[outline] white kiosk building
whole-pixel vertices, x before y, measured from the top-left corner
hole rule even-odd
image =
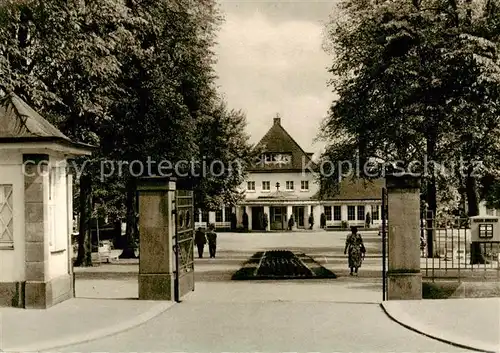
[[[73,285],[71,240],[73,212],[72,178],[66,160],[79,155],[90,155],[92,146],[74,143],[32,109],[14,93],[8,93],[0,99],[0,306],[10,306],[28,308],[46,308],[73,296]]]

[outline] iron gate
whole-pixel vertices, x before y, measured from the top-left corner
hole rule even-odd
[[[383,301],[385,301],[387,297],[387,270],[386,266],[387,254],[387,230],[388,208],[388,202],[387,189],[382,187],[382,206],[381,213],[382,227],[381,231],[382,241],[382,283]]]
[[[187,293],[194,290],[194,215],[193,194],[192,190],[182,190],[177,189],[175,195],[174,213],[175,217],[174,252],[175,258],[174,296],[176,302],[180,302],[180,298]]]
[[[425,243],[421,245],[421,267],[423,277],[431,280],[440,279],[463,281],[498,281],[500,277],[500,242],[478,242],[475,250],[471,238],[470,221],[468,217],[462,217],[440,215],[435,217],[431,212],[427,212],[428,219],[421,221],[421,235],[432,233],[432,237],[428,237]]]

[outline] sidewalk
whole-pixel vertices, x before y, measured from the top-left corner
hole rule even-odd
[[[0,308],[0,351],[9,352],[36,352],[44,350],[53,350],[63,346],[90,341],[118,333],[140,325],[159,315],[174,305],[173,302],[161,302],[130,300],[89,299],[75,298],[56,305],[46,310],[31,310],[11,308]]]
[[[479,299],[456,299],[409,301],[387,301],[382,303],[382,307],[388,316],[405,327],[430,337],[465,348],[477,350],[484,352],[500,352],[500,298],[483,298]]]
[[[73,299],[57,305],[47,310],[30,310],[6,308],[0,308],[1,339],[0,349],[6,352],[27,352],[64,350],[76,351],[72,348],[63,346],[92,341],[134,328],[144,323],[158,325],[158,318],[175,322],[189,315],[199,318],[213,317],[215,308],[230,312],[235,308],[242,310],[265,307],[269,310],[283,307],[282,314],[300,311],[300,322],[303,327],[318,328],[319,312],[326,312],[329,319],[344,317],[349,312],[354,321],[363,316],[365,334],[377,336],[386,332],[393,340],[403,334],[395,327],[388,331],[377,329],[377,324],[384,328],[390,320],[381,312],[371,309],[380,302],[378,283],[368,283],[360,277],[349,281],[326,281],[206,282],[198,283],[195,291],[187,297],[185,303],[155,302],[120,299]],[[406,328],[434,338],[466,348],[489,352],[500,352],[500,299],[461,299],[383,302],[382,306],[388,316]],[[323,338],[325,348],[329,340],[338,344],[340,327],[335,320],[330,323],[325,316],[320,324],[323,331],[331,333]],[[257,322],[247,321],[246,326],[258,326],[262,332],[274,332],[276,324],[274,320],[263,320],[254,318]],[[97,286],[100,281],[112,287],[114,280],[81,280]],[[129,294],[136,290],[136,285],[131,280],[127,281]],[[295,329],[293,321],[280,323],[291,329]],[[307,311],[304,305],[317,310],[316,314]],[[172,315],[159,315],[169,309]],[[441,351],[459,351],[450,347]],[[249,332],[244,332],[243,338],[248,339]],[[100,342],[94,346],[102,351]],[[406,351],[402,345],[398,351]],[[110,338],[108,342],[118,342]]]

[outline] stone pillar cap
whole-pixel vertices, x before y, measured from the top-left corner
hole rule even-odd
[[[392,189],[396,188],[401,189],[420,189],[421,183],[421,177],[410,173],[398,172],[387,172],[386,175],[386,186],[388,189]]]
[[[160,190],[175,190],[175,186],[173,189],[170,185],[171,181],[175,183],[178,180],[174,177],[154,176],[150,176],[146,177],[142,177],[138,178],[137,185],[137,191]]]
[[[170,176],[149,176],[145,177],[139,177],[137,181],[137,191],[156,190],[193,190],[194,184],[193,180],[189,178],[182,178]],[[169,185],[175,182],[175,186],[173,188]]]

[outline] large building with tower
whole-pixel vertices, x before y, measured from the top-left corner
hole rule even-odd
[[[339,192],[325,200],[318,199],[319,187],[316,174],[306,167],[313,163],[313,153],[305,152],[282,125],[281,119],[277,117],[268,131],[256,146],[262,153],[261,157],[248,172],[247,180],[239,187],[246,197],[236,206],[223,206],[217,211],[204,212],[200,210],[196,226],[206,227],[207,223],[214,223],[218,229],[226,229],[231,227],[231,214],[235,213],[238,227],[243,227],[244,219],[248,220],[248,229],[256,231],[287,230],[289,218],[293,215],[294,221],[294,229],[308,229],[310,216],[314,219],[313,229],[320,229],[323,212],[327,228],[337,228],[354,225],[365,227],[367,214],[370,214],[371,226],[379,227],[381,215],[381,192],[384,185],[382,180],[367,182],[360,179],[346,179],[341,181]]]

